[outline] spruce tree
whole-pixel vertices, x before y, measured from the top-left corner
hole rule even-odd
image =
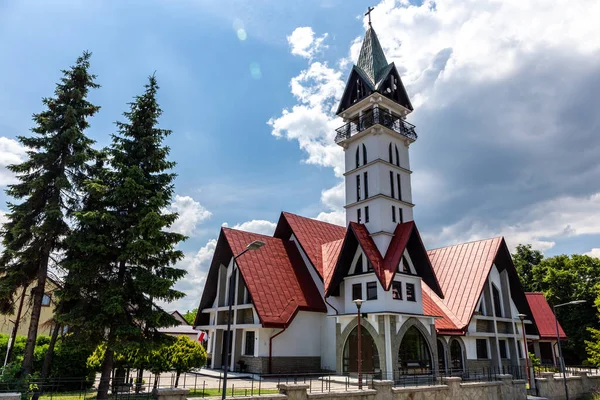
[[[117,122],[118,133],[113,136],[113,144],[106,151],[110,166],[95,169],[94,178],[87,182],[84,209],[76,213],[77,227],[69,238],[63,267],[68,271],[62,296],[67,311],[60,318],[62,323],[71,326],[104,343],[106,347],[101,370],[102,374],[97,396],[98,400],[106,399],[115,352],[122,352],[133,346],[150,348],[162,338],[157,328],[176,325],[176,319],[156,305],[156,301],[168,302],[181,298],[184,294],[173,289],[175,282],[184,276],[186,271],[173,267],[184,255],[176,246],[186,236],[166,230],[175,222],[178,214],[166,212],[172,198],[174,174],[170,171],[176,164],[167,160],[169,150],[162,142],[171,132],[157,127],[158,119],[162,112],[156,100],[158,87],[155,77],[151,75],[144,94],[136,97],[128,112],[123,113],[128,122]]]
[[[26,288],[33,284],[30,323],[23,361],[23,375],[32,373],[34,350],[48,270],[52,253],[61,250],[64,238],[69,232],[68,218],[78,205],[77,193],[85,176],[86,163],[91,157],[93,141],[83,133],[89,125],[87,120],[100,109],[87,100],[89,90],[99,87],[94,81],[96,77],[88,72],[91,53],[85,52],[70,69],[62,71],[64,75],[56,86],[54,97],[42,99],[46,109],[33,117],[35,124],[30,137],[21,136],[17,138],[28,150],[25,162],[7,167],[17,176],[18,183],[9,186],[6,193],[15,200],[9,204],[8,222],[3,225],[3,252],[0,261],[0,312],[9,313],[13,311],[14,297],[19,287]]]

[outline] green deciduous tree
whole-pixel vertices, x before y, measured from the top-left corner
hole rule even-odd
[[[526,291],[534,292],[541,290],[538,282],[534,279],[533,270],[544,258],[543,254],[538,250],[534,250],[530,244],[525,245],[519,244],[512,255],[513,261],[518,273],[522,287]]]
[[[174,283],[185,275],[186,271],[173,267],[184,255],[175,246],[186,237],[168,230],[177,218],[177,214],[167,212],[173,193],[174,174],[169,171],[175,164],[167,160],[169,149],[162,144],[171,131],[157,128],[158,119],[162,112],[156,100],[158,87],[155,77],[151,76],[144,93],[136,98],[125,115],[127,122],[117,122],[118,133],[113,136],[113,144],[106,151],[108,167],[98,163],[85,187],[84,200],[85,208],[75,214],[77,226],[69,238],[63,266],[68,272],[61,296],[66,303],[65,312],[59,319],[61,323],[80,330],[90,337],[105,343],[106,349],[102,362],[101,375],[97,399],[106,400],[115,351],[122,351],[128,343],[136,343],[140,346],[150,346],[161,338],[156,328],[176,325],[176,319],[157,306],[157,301],[169,302],[181,298],[185,294],[173,289]]]
[[[191,325],[194,324],[195,319],[197,314],[198,309],[196,307],[195,309],[189,310],[183,315],[183,317],[186,321],[187,323]]]
[[[206,351],[202,345],[184,336],[180,336],[175,343],[170,346],[168,351],[170,360],[171,367],[176,371],[175,387],[177,387],[181,373],[188,372],[195,368],[201,368],[206,362]]]
[[[89,52],[78,58],[76,64],[68,70],[63,71],[63,76],[56,86],[54,97],[42,99],[47,110],[33,116],[35,126],[31,137],[19,136],[20,143],[28,149],[25,162],[7,167],[16,174],[18,183],[9,186],[6,193],[16,200],[8,205],[10,211],[2,230],[4,250],[0,259],[0,313],[12,313],[14,306],[14,297],[20,287],[27,287],[33,283],[30,323],[23,361],[23,372],[25,376],[32,372],[35,345],[47,275],[52,253],[61,250],[64,237],[69,233],[68,217],[78,207],[77,193],[85,176],[86,163],[92,156],[92,141],[83,133],[88,126],[88,121],[100,108],[87,101],[88,91],[99,86],[94,82],[95,76],[89,73]]]

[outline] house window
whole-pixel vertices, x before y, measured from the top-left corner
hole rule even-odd
[[[358,283],[359,284],[353,284],[352,287],[352,300],[362,299],[362,284]]]
[[[390,179],[391,198],[395,198],[394,183],[394,178],[393,173],[391,170],[389,173]]]
[[[397,183],[398,199],[401,200],[402,200],[401,187],[401,181],[400,174],[398,174],[396,175],[397,179]]]
[[[403,210],[400,206],[398,209],[399,217],[399,223],[403,223]]]
[[[355,157],[355,161],[356,167],[357,169],[360,165],[360,163],[359,156],[360,156],[359,151],[360,150],[359,147],[357,147]]]
[[[255,344],[255,332],[253,331],[247,331],[245,334],[245,351],[244,355],[249,356],[254,356]]]
[[[357,210],[357,222],[360,223],[361,223],[361,210],[359,207]]]
[[[406,296],[408,301],[411,301],[416,302],[415,289],[415,285],[410,283],[407,283],[406,286]]]
[[[398,300],[402,300],[402,283],[397,281],[393,281],[392,284],[392,295],[393,299]]]
[[[398,150],[397,145],[395,145],[395,149],[396,163],[397,166],[400,166],[399,161],[399,154]]]
[[[364,172],[364,191],[365,199],[369,197],[368,188],[368,172]]]
[[[502,340],[504,339],[498,341],[499,344],[500,356],[502,359],[506,359],[507,357],[507,349],[506,344],[507,346],[506,340]]]
[[[360,174],[356,176],[356,193],[357,201],[359,201],[361,200],[360,191],[361,193],[360,180]]]
[[[500,296],[499,290],[497,289],[495,285],[492,284],[493,299],[495,315],[497,317],[502,317],[502,312]]]
[[[367,205],[365,208],[365,223],[368,223],[369,221],[369,208]]]
[[[367,285],[367,300],[376,300],[377,298],[377,282],[368,282]]]
[[[395,222],[396,222],[396,210],[395,206],[392,206],[392,221]]]
[[[42,300],[42,306],[50,306],[51,301],[51,297],[47,294],[44,294]]]
[[[367,271],[373,271],[373,268],[371,263],[367,258]]]
[[[517,342],[518,356],[519,358],[523,358],[522,344],[521,341],[519,341]]]
[[[393,163],[392,156],[392,145],[390,142],[389,147],[389,163],[391,164]]]
[[[488,359],[487,340],[488,339],[476,339],[476,344],[477,358],[480,359]]]
[[[363,158],[363,165],[364,165],[368,162],[367,159],[367,150],[365,144],[362,144]]]

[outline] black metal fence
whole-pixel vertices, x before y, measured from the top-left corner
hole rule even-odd
[[[399,387],[422,386],[430,386],[442,384],[445,378],[454,377],[459,377],[464,382],[487,382],[498,381],[502,375],[510,375],[515,379],[527,379],[527,372],[525,366],[509,366],[480,368],[476,369],[458,369],[436,372],[409,374],[399,372],[394,374],[393,380],[395,386]]]
[[[415,126],[407,122],[401,118],[390,113],[384,109],[374,108],[366,111],[359,117],[355,120],[349,122],[341,127],[336,129],[337,134],[334,142],[338,143],[349,138],[354,135],[377,124],[381,125],[395,132],[413,140],[417,140],[417,134],[415,130]]]

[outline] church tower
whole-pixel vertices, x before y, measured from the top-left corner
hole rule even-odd
[[[376,34],[370,23],[362,45],[357,63],[353,66],[336,114],[344,119],[345,125],[337,129],[336,143],[344,148],[345,154],[346,223],[355,222],[365,224],[382,256],[385,255],[397,224],[413,220],[413,208],[411,188],[411,173],[409,159],[409,147],[417,138],[414,125],[406,122],[406,116],[414,110],[412,106],[394,63],[388,63]]]

